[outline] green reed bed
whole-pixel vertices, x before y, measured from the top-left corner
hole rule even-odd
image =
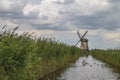
[[[96,57],[96,58],[106,62],[107,63],[118,68],[119,70],[120,66],[120,50],[92,50],[91,52],[92,56]]]
[[[38,38],[34,38],[31,34],[32,33],[25,33],[21,34],[21,35],[15,32],[16,31],[18,27],[17,27],[11,31],[7,31],[3,29],[5,28],[3,27],[0,33],[0,80],[37,80],[47,74],[55,71],[58,69],[63,67],[71,62],[76,60],[81,54],[81,53],[80,49],[75,47],[76,46],[69,46],[65,44],[57,42],[54,38],[46,38],[42,37]]]

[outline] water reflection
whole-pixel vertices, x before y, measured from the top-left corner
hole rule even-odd
[[[90,54],[84,54],[83,60],[82,63],[83,66],[88,65],[90,64],[87,62],[87,59],[89,55]]]

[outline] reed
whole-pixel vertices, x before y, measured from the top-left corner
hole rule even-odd
[[[70,46],[59,42],[53,38],[44,38],[46,37],[33,38],[32,34],[27,32],[25,32],[21,34],[14,32],[19,28],[17,27],[10,31],[5,29],[5,27],[4,26],[0,32],[0,79],[3,80],[37,80],[47,74],[53,72],[62,67],[63,67],[71,62],[76,60],[81,54],[81,50],[78,48],[74,46]]]

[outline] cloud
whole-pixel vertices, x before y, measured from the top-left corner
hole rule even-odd
[[[118,3],[120,2],[120,0],[108,0],[111,4]]]
[[[59,19],[61,17],[59,13],[60,7],[59,9],[59,4],[58,6],[55,2],[54,4],[55,0],[50,0],[52,1],[48,0],[44,0],[43,2],[42,0],[40,4],[37,4],[29,3],[24,7],[23,12],[23,14],[27,16],[36,14],[38,18],[39,21],[43,20],[42,21],[44,20],[45,22],[48,21],[50,22],[50,20],[52,24],[53,22],[56,23]]]
[[[68,30],[82,28],[93,29],[100,28],[98,27],[102,25],[98,25],[103,23],[100,22],[94,23],[94,21],[99,20],[98,16],[95,17],[94,15],[98,12],[104,10],[105,10],[108,5],[108,4],[107,0],[103,0],[99,1],[97,0],[93,0],[92,2],[88,0],[53,0],[38,0],[40,1],[34,0],[28,0],[30,1],[24,0],[17,1],[15,0],[7,0],[10,9],[8,11],[2,10],[1,9],[0,13],[1,11],[0,16],[2,18],[10,19],[18,24],[27,23],[25,24],[30,24],[37,29],[43,29],[64,30]],[[83,25],[83,27],[80,27],[80,25]],[[43,26],[39,28],[38,28],[39,26]],[[73,26],[70,26],[71,25]]]
[[[15,23],[18,24],[29,24],[35,28],[36,29],[38,29],[43,30],[41,29],[48,30],[62,30],[60,31],[64,30],[89,29],[104,29],[111,30],[119,28],[120,24],[119,23],[120,17],[115,15],[119,15],[119,8],[115,8],[119,6],[120,5],[114,5],[117,3],[115,3],[111,0],[95,0],[91,1],[87,0],[50,0],[38,0],[40,1],[34,0],[28,0],[30,1],[24,0],[17,1],[15,0],[3,0],[1,2],[3,3],[8,2],[6,3],[8,4],[3,4],[4,6],[0,7],[3,8],[0,13],[0,17],[6,19],[6,20],[10,20]],[[7,5],[9,8],[9,10],[7,11],[2,7],[5,7]],[[118,0],[114,0],[117,1],[118,3]]]
[[[95,13],[106,10],[106,7],[110,4],[106,1],[108,0],[92,0],[94,1],[84,0],[85,1],[81,0],[38,0],[40,1],[34,0],[28,0],[30,1],[24,0],[17,1],[15,0],[3,0],[0,2],[5,3],[5,2],[7,3],[2,5],[7,6],[8,6],[9,10],[7,11],[1,10],[1,14],[0,14],[2,17],[6,17],[14,19],[18,19],[18,22],[20,18],[25,19],[29,19],[33,20],[34,19],[38,19],[34,22],[40,22],[39,25],[40,25],[42,21],[43,23],[47,24],[51,23],[52,24],[61,24],[65,25],[68,21],[75,25],[79,27],[78,25],[84,25],[95,26],[99,25],[98,28],[102,23],[99,21],[100,17]],[[92,22],[92,21],[96,21],[97,19],[97,23]],[[32,23],[32,24],[36,24],[34,23]],[[31,24],[31,20],[30,22]],[[86,28],[88,28],[87,26]]]
[[[0,9],[3,10],[9,10],[12,3],[10,0],[1,0],[0,3]]]
[[[29,1],[25,0],[1,0],[0,3],[0,7],[1,11],[7,11],[16,12],[20,12],[27,3]]]
[[[111,40],[115,42],[116,41],[120,42],[118,41],[120,41],[120,36],[119,38],[120,34],[120,32],[119,34],[120,29],[112,31],[107,31],[104,33],[102,33],[102,37],[103,35],[104,39],[109,40]]]
[[[83,24],[92,26],[95,25],[95,26],[97,25],[92,22],[90,24],[84,21],[84,20],[89,19],[91,21],[89,16],[94,15],[95,12],[100,11],[103,9],[104,9],[104,7],[108,5],[107,1],[105,0],[100,1],[96,0],[95,0],[91,2],[87,0],[83,1],[84,0],[79,1],[81,0],[76,0],[70,2],[74,2],[72,4],[67,0],[43,0],[45,1],[41,1],[41,3],[37,4],[31,3],[31,2],[27,4],[26,5],[23,10],[23,14],[26,16],[32,16],[36,14],[38,17],[38,19],[34,22],[36,22],[38,23],[32,23],[32,25],[34,24],[35,26],[37,25],[41,26],[45,27],[43,29],[63,30],[67,30],[67,27],[69,31],[69,27],[68,27],[65,25],[69,22],[75,26],[73,27],[78,27],[79,29],[79,25]],[[54,25],[57,24],[57,26],[55,27],[51,27]],[[39,28],[36,29],[42,29],[41,27]],[[95,8],[98,7],[100,8]],[[83,18],[85,19],[80,19]],[[83,28],[82,26],[81,28]],[[86,5],[87,4],[89,5]],[[47,25],[48,24],[50,25]],[[61,27],[62,26],[64,27]]]
[[[108,39],[112,39],[117,40],[118,38],[120,39],[119,37],[120,35],[120,33],[118,32],[113,32],[111,33],[112,32],[104,34],[104,37]]]

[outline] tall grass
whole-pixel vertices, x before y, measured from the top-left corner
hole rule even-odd
[[[118,68],[119,70],[120,66],[120,50],[114,50],[110,49],[112,50],[108,49],[110,50],[92,50],[91,53],[93,56],[103,61],[104,61],[109,64]]]
[[[22,33],[21,35],[15,32],[18,28],[18,27],[10,31],[9,30],[5,30],[5,28],[4,26],[0,32],[0,79],[3,80],[37,80],[41,77],[42,77],[47,74],[56,70],[70,63],[71,62],[76,60],[81,54],[81,53],[80,49],[79,49],[74,46],[69,46],[65,44],[57,42],[54,38],[46,38],[42,37],[38,38],[33,38],[31,34],[32,33],[25,32],[27,33]]]

